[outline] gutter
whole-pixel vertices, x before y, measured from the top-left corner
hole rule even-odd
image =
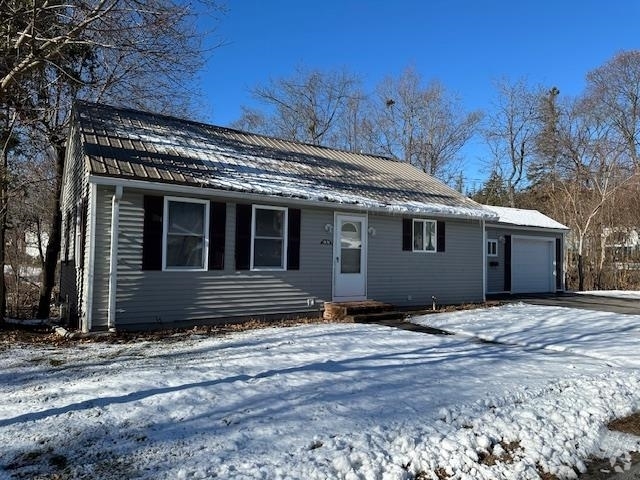
[[[111,228],[110,247],[109,276],[108,309],[107,322],[107,327],[109,331],[115,331],[116,317],[116,303],[117,281],[117,265],[118,247],[119,225],[119,206],[123,193],[123,187],[117,184],[112,200]]]
[[[202,187],[164,182],[158,182],[111,177],[91,174],[88,179],[91,184],[148,190],[159,191],[165,194],[176,193],[188,195],[196,195],[209,197],[214,196],[219,196],[234,200],[264,202],[265,197],[290,205],[325,208],[341,209],[384,214],[409,216],[414,215],[427,215],[438,218],[459,218],[473,220],[497,220],[498,216],[485,210],[477,209],[478,215],[432,211],[404,211],[396,209],[392,205],[386,206],[369,206],[353,203],[343,203],[268,194],[264,194]],[[467,208],[465,207],[450,207],[454,208]]]

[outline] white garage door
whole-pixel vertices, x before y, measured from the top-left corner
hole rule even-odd
[[[512,238],[512,256],[511,260],[512,272],[512,293],[533,293],[550,292],[555,291],[554,263],[555,255],[554,249],[555,247],[553,240],[549,241],[545,239],[520,237]]]

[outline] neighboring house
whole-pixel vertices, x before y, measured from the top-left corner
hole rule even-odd
[[[487,293],[514,293],[547,292],[564,290],[564,283],[563,267],[565,235],[568,231],[567,227],[535,210],[516,209],[504,207],[486,206],[484,207],[496,214],[498,219],[486,221],[487,251],[487,268],[486,273]]]
[[[443,304],[483,301],[489,276],[485,246],[485,224],[494,225],[505,239],[527,235],[563,238],[560,229],[502,223],[500,215],[478,204],[414,167],[389,159],[282,140],[155,114],[80,102],[75,106],[68,144],[62,196],[63,238],[61,265],[61,293],[84,329],[163,327],[318,311],[324,301],[372,299],[403,306],[431,304],[433,295]],[[513,270],[519,252],[510,254]],[[556,281],[543,289],[553,292]]]
[[[615,228],[605,227],[602,234],[602,238],[605,244],[605,248],[611,259],[621,261],[631,259],[635,260],[640,252],[640,237],[636,228],[616,227]]]

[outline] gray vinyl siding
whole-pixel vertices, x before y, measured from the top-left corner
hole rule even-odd
[[[479,301],[483,301],[483,268],[481,251],[483,247],[483,230],[481,221],[444,220],[446,229],[445,252],[430,253],[406,251],[402,251],[402,217],[369,215],[369,227],[373,227],[376,233],[368,236],[368,298],[403,306],[416,305],[431,305],[433,295],[437,298],[437,304],[452,304]]]
[[[551,232],[540,230],[531,230],[524,228],[511,228],[504,226],[486,226],[486,240],[497,240],[498,252],[498,257],[487,257],[487,293],[501,293],[505,291],[504,287],[505,257],[505,245],[504,238],[506,235],[517,236],[523,236],[542,237],[558,239],[562,240],[563,237],[561,233]],[[499,264],[491,266],[490,262],[496,262]],[[485,256],[486,254],[486,245],[485,247]]]
[[[95,228],[95,235],[93,239],[88,238],[85,242],[87,246],[85,265],[89,265],[89,247],[90,241],[95,242],[93,269],[93,284],[92,288],[93,296],[91,322],[93,328],[107,327],[109,278],[110,244],[111,226],[111,202],[114,191],[113,187],[98,186],[95,213],[96,217]],[[90,234],[90,228],[87,228],[87,238]]]
[[[62,234],[60,270],[59,269],[60,295],[63,301],[68,301],[71,316],[81,316],[85,298],[78,298],[85,295],[85,291],[82,287],[86,284],[85,272],[77,266],[75,261],[76,237],[76,215],[79,202],[88,192],[88,175],[83,160],[80,138],[76,128],[72,126],[70,130],[65,161],[65,167],[63,175],[63,185],[61,195],[62,224],[61,229]],[[69,237],[65,237],[69,220]],[[89,244],[85,240],[85,247]],[[85,266],[89,264],[85,260]]]
[[[260,317],[271,314],[308,312],[313,315],[317,314],[323,301],[331,299],[332,273],[332,246],[321,245],[321,239],[328,237],[324,227],[327,223],[333,224],[333,211],[317,209],[303,209],[301,213],[301,236],[300,271],[235,271],[235,203],[227,202],[225,245],[225,268],[221,271],[189,272],[142,271],[143,193],[125,189],[120,205],[120,213],[116,310],[116,327],[157,326],[175,323],[235,318]],[[309,307],[307,303],[307,299],[314,299],[317,305]],[[225,201],[216,197],[215,201]]]

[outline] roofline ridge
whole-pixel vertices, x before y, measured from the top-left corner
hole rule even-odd
[[[147,115],[154,117],[162,118],[180,121],[188,124],[217,129],[244,135],[251,135],[267,139],[290,143],[308,147],[334,151],[354,155],[364,156],[401,164],[408,163],[397,159],[383,155],[371,153],[354,152],[346,149],[314,144],[265,134],[252,132],[195,120],[174,115],[154,112],[137,108],[117,106],[108,103],[98,102],[81,99],[75,99],[74,106],[82,104],[89,107],[108,108],[115,110]]]

